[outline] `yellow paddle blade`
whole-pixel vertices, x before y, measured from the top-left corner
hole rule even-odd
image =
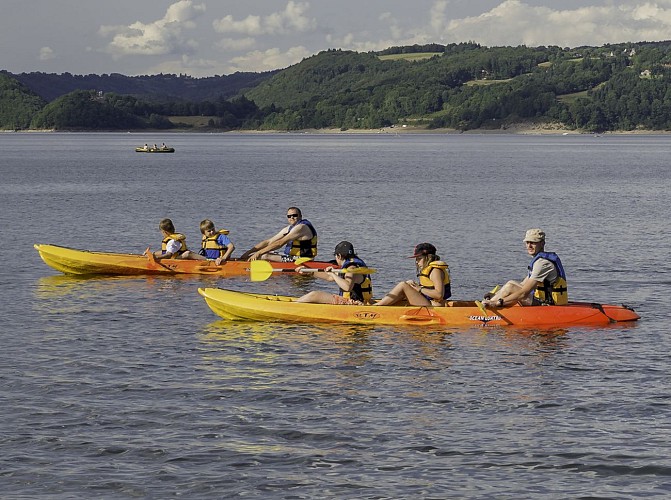
[[[487,317],[488,315],[482,302],[476,300],[475,303],[478,308],[482,314],[483,316]]]
[[[314,260],[313,258],[305,257],[300,257],[294,261],[294,264],[299,265],[301,265],[307,262]]]
[[[340,270],[336,269],[335,271],[345,274],[349,273],[354,274],[372,274],[376,272],[376,269],[363,267],[352,267],[342,270]]]
[[[273,272],[273,268],[271,264],[267,261],[263,260],[255,260],[250,262],[250,277],[251,281],[264,281],[268,279],[272,276]]]

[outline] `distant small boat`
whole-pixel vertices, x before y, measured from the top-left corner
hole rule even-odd
[[[175,151],[176,150],[172,147],[160,147],[156,148],[152,147],[148,148],[142,147],[136,147],[135,150],[136,152],[145,153],[174,153]]]

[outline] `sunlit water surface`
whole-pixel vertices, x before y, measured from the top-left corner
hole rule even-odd
[[[0,134],[0,218],[4,241],[0,293],[3,317],[0,356],[0,492],[3,498],[251,497],[262,498],[603,498],[668,497],[671,493],[671,410],[669,334],[669,140],[666,136],[328,135],[266,135],[16,134]],[[630,304],[644,317],[638,324],[596,329],[574,328],[544,331],[491,328],[406,328],[235,323],[218,320],[197,293],[197,287],[210,286],[294,295],[329,285],[285,275],[257,284],[242,278],[76,278],[58,274],[43,263],[31,245],[41,242],[95,250],[138,252],[159,245],[158,220],[170,216],[192,245],[198,241],[200,220],[207,217],[230,231],[238,254],[281,228],[289,205],[299,206],[320,232],[321,256],[328,259],[339,240],[349,239],[369,266],[379,269],[374,281],[378,298],[397,281],[413,277],[412,246],[421,241],[433,242],[451,266],[455,298],[474,299],[499,281],[524,276],[527,259],[521,240],[526,228],[543,227],[548,235],[548,248],[562,255],[573,299]],[[176,148],[176,154],[136,154],[135,145],[165,141]]]

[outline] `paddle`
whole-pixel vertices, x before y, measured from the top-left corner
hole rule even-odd
[[[162,267],[171,272],[174,273],[174,270],[160,262],[160,260],[156,260],[154,255],[150,248],[148,247],[143,254],[147,257],[150,262],[150,263],[155,264]]]
[[[295,272],[294,269],[273,268],[269,261],[261,260],[256,260],[250,262],[250,277],[251,281],[264,281],[270,278],[274,272]],[[332,269],[333,272],[344,274],[350,273],[355,274],[371,274],[375,272],[375,269],[358,267],[354,267],[346,269]],[[307,268],[309,269],[303,269],[302,272],[314,272],[325,271],[322,269]],[[297,259],[297,263],[301,259]]]
[[[488,315],[484,305],[483,305],[481,301],[475,300],[475,304],[483,315],[483,316],[487,317]],[[500,288],[500,285],[496,285],[491,291],[485,294],[485,299],[491,299],[496,293]]]
[[[488,317],[488,315],[484,305],[480,301],[476,300],[475,299],[475,304],[478,308],[484,317]]]
[[[313,258],[307,257],[301,257],[297,259],[293,262],[293,263],[297,265],[297,266],[314,260]]]
[[[491,291],[485,294],[484,298],[487,299],[491,299],[498,291],[501,287],[501,286],[497,284]]]

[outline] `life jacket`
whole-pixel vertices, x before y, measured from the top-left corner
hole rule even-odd
[[[566,305],[568,302],[568,294],[566,277],[564,269],[560,260],[557,254],[553,252],[539,252],[531,261],[528,268],[528,276],[531,276],[532,269],[535,262],[541,258],[548,260],[554,265],[558,275],[556,281],[551,282],[547,279],[543,281],[542,286],[537,287],[534,294],[534,298],[542,304],[553,305]]]
[[[200,254],[210,259],[216,259],[224,255],[227,250],[226,246],[221,245],[218,241],[219,235],[227,235],[231,231],[224,229],[222,229],[210,236],[202,235],[201,250]]]
[[[317,241],[318,243],[317,233],[314,227],[308,219],[302,219],[294,225],[304,224],[308,226],[312,233],[313,237],[308,240],[294,240],[287,243],[284,250],[285,255],[289,255],[297,257],[309,257],[314,258],[317,254]]]
[[[344,297],[360,301],[366,304],[370,303],[372,296],[372,281],[370,275],[367,273],[361,283],[355,283],[353,287],[350,291],[345,291],[340,288],[340,295]],[[347,269],[351,267],[367,267],[364,261],[357,257],[350,257],[343,262],[342,269]]]
[[[179,250],[174,255],[180,255],[187,251],[188,249],[185,242],[185,236],[180,233],[174,233],[176,234],[171,234],[165,237],[162,241],[162,252],[164,255],[167,251],[167,243],[171,240],[175,240],[179,241],[181,245]]]
[[[418,275],[420,284],[424,289],[435,289],[434,282],[430,279],[430,275],[433,269],[439,269],[443,271],[443,277],[444,291],[442,301],[443,301],[451,297],[451,290],[449,270],[449,266],[443,261],[433,261],[420,271]],[[430,300],[436,301],[436,299],[430,297],[426,297]]]

